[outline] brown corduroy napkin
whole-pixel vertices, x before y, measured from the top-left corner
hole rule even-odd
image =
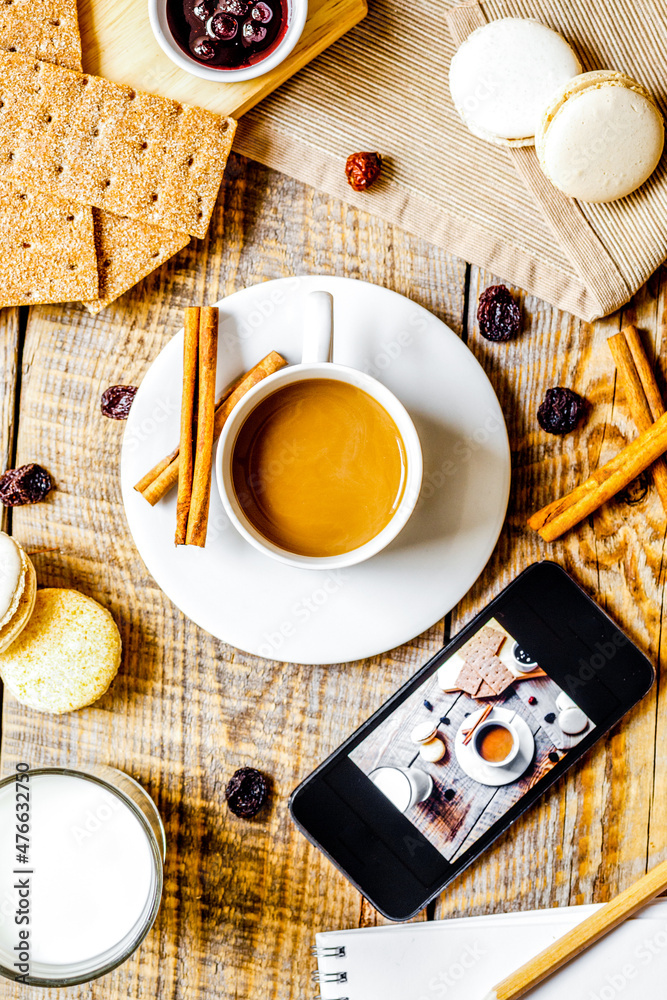
[[[667,114],[667,2],[661,0],[475,0],[460,7],[454,0],[371,0],[369,16],[321,57],[241,119],[235,149],[349,201],[434,242],[588,321],[621,307],[667,257],[667,154],[650,180],[632,196],[608,205],[579,204],[558,192],[541,173],[532,147],[504,150],[469,134],[453,108],[448,87],[448,66],[457,45],[479,25],[503,16],[533,17],[557,30],[574,46],[585,70],[608,68],[624,71],[644,83]],[[361,149],[379,150],[387,160],[382,179],[367,193],[354,194],[345,182],[343,168],[347,154]]]

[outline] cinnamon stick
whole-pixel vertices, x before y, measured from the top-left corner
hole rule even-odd
[[[176,545],[185,545],[193,486],[193,446],[196,408],[198,388],[198,368],[200,311],[199,307],[189,307],[185,311],[184,334],[183,377],[179,453],[182,457],[179,465],[175,541]]]
[[[632,326],[628,326],[619,333],[609,338],[607,342],[617,368],[619,380],[624,392],[628,406],[638,430],[645,431],[665,410],[654,374],[641,342],[638,331]],[[664,510],[667,514],[667,462],[661,457],[653,465],[650,471]]]
[[[464,746],[468,745],[471,741],[476,730],[480,724],[487,719],[493,708],[493,703],[488,703],[480,716],[471,728],[464,731],[465,737],[463,741]]]
[[[534,514],[528,521],[528,525],[538,531],[546,541],[553,541],[591,514],[627,485],[667,450],[667,413],[665,413],[607,463],[599,468],[582,484],[565,496],[549,504]]]
[[[204,547],[206,539],[210,497],[215,417],[215,393],[218,346],[218,309],[214,307],[202,307],[199,318],[197,417],[197,427],[194,466],[187,524],[186,544]],[[182,446],[180,454],[180,465],[187,467],[187,454]],[[179,493],[181,481],[179,472]]]
[[[629,325],[623,331],[644,389],[653,420],[657,420],[666,410],[654,372],[644,348],[638,331],[636,327]]]
[[[288,363],[281,355],[273,351],[248,372],[236,379],[223,393],[216,404],[216,416],[213,435],[218,436],[233,406],[258,382],[284,367]],[[159,462],[137,482],[134,488],[153,506],[169,492],[177,484],[179,469],[179,450],[177,446],[173,452]],[[229,406],[222,412],[222,408],[229,400]]]

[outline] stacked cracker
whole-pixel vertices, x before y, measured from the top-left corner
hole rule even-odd
[[[81,300],[91,312],[99,311],[187,244],[191,236],[205,236],[237,124],[230,119],[80,73],[81,51],[75,0],[17,0],[0,6],[0,100],[0,306]]]
[[[501,696],[514,682],[515,678],[506,667],[498,655],[506,639],[505,635],[496,629],[486,626],[460,650],[459,654],[464,661],[456,682],[458,687],[475,699]]]

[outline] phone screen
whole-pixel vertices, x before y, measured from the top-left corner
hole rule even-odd
[[[349,758],[449,862],[456,862],[578,744],[595,730],[595,724],[536,660],[495,617],[490,619],[349,753]]]

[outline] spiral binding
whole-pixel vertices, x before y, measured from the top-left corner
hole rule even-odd
[[[314,957],[345,957],[346,951],[344,946],[333,946],[320,949],[316,946],[312,946],[311,951]]]
[[[312,976],[313,982],[320,984],[323,983],[327,984],[342,983],[347,982],[347,974],[345,971],[337,972],[322,973],[315,971]],[[319,958],[344,958],[346,953],[345,946],[333,946],[321,948],[314,946],[311,950],[314,957]],[[338,1000],[349,1000],[343,996],[335,999]],[[314,1000],[321,1000],[321,995],[312,999]]]

